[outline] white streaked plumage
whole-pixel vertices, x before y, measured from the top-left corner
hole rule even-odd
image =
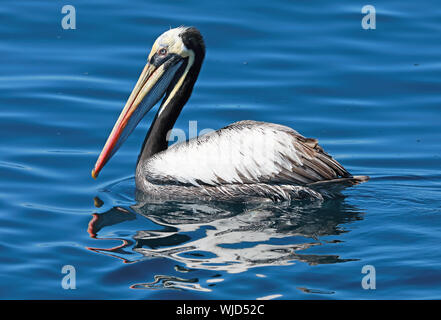
[[[311,182],[320,180],[320,176],[313,171],[304,166],[303,161],[305,157],[312,158],[304,149],[310,147],[301,144],[299,140],[300,135],[294,130],[284,126],[267,123],[251,121],[240,121],[220,130],[209,133],[183,143],[177,143],[166,150],[155,155],[147,161],[144,168],[146,177],[150,182],[163,183],[177,183],[196,186],[203,185],[209,185],[213,186],[228,184],[259,183],[280,182],[297,178],[298,181]],[[293,167],[300,168],[310,175],[310,180],[294,174],[290,179],[280,175],[286,170],[291,171]]]

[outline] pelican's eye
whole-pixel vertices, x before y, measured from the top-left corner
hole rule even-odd
[[[158,55],[161,56],[165,56],[167,53],[167,49],[163,48],[162,48],[158,50]]]

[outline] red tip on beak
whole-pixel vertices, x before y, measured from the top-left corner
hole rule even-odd
[[[111,152],[114,148],[116,143],[120,137],[125,125],[123,124],[127,121],[121,121],[125,119],[118,119],[118,120],[113,129],[98,159],[92,172],[92,176],[95,180],[98,177],[99,173],[104,166],[110,158]]]

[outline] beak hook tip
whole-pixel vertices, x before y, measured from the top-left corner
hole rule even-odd
[[[95,179],[99,176],[98,175],[95,171],[95,169],[93,169],[91,173],[92,178]]]

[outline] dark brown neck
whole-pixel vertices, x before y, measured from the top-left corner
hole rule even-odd
[[[140,154],[138,158],[138,163],[143,162],[155,154],[167,149],[168,145],[167,137],[169,132],[173,127],[185,104],[189,99],[200,70],[203,58],[203,57],[195,60],[180,88],[171,99],[161,112],[156,115],[144,141]],[[183,72],[178,72],[178,75],[168,91],[159,109],[160,111],[164,103],[168,98],[174,86],[181,76]],[[186,63],[182,66],[185,71]]]
[[[138,158],[138,163],[146,160],[155,154],[164,150],[168,148],[167,134],[173,127],[182,109],[185,102],[178,101],[174,103],[171,101],[167,107],[160,114],[158,113],[155,117],[151,126],[145,138],[140,154]]]

